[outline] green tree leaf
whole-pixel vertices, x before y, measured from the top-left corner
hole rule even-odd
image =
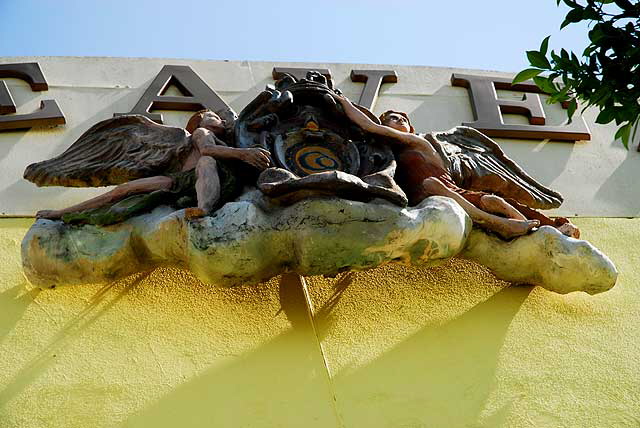
[[[541,90],[548,94],[547,103],[563,103],[569,118],[576,113],[579,101],[583,112],[591,106],[596,106],[600,111],[595,122],[605,124],[613,122],[619,127],[617,137],[627,147],[630,140],[634,141],[640,118],[640,0],[556,0],[557,5],[563,3],[568,7],[568,11],[561,25],[561,29],[572,23],[587,22],[589,40],[580,57],[567,49],[549,50],[549,35],[543,39],[539,51],[527,51],[527,57],[531,67],[518,73],[514,81],[518,82],[530,77]],[[536,70],[541,70],[549,74],[544,76]],[[562,86],[558,86],[555,80],[562,80]]]
[[[570,100],[567,109],[568,120],[569,119],[568,123],[571,123],[575,112],[577,109],[577,100],[574,98]]]
[[[539,52],[544,56],[546,56],[548,48],[548,44],[550,37],[551,36],[548,36],[544,38],[541,44]]]
[[[616,116],[615,111],[613,107],[609,107],[602,110],[601,111],[597,117],[595,122],[601,124],[606,124],[614,120]]]
[[[602,30],[601,26],[597,23],[593,28],[593,29],[588,32],[589,39],[590,39],[592,43],[598,43],[601,39],[605,37],[605,33]]]
[[[540,69],[530,68],[531,69],[527,69],[523,70],[517,74],[514,78],[511,84],[515,84],[526,81],[543,72],[544,71]]]
[[[619,7],[624,10],[632,9],[633,8],[633,4],[630,1],[626,0],[614,0],[615,4]]]
[[[556,88],[553,84],[548,78],[540,76],[537,76],[533,78],[533,79],[535,83],[540,89],[549,94],[552,94],[556,92]]]
[[[596,9],[590,6],[586,8],[585,8],[584,12],[581,18],[581,20],[598,20],[600,17],[600,15]]]
[[[619,128],[614,137],[616,139],[621,139],[622,142],[625,148],[628,149],[629,140],[630,138],[631,124],[629,123]]]
[[[568,91],[572,88],[568,85],[565,85],[565,86],[551,96],[548,102],[550,104],[556,103],[559,102],[565,102],[569,100],[569,96],[567,95]],[[548,80],[552,81],[551,79]]]
[[[581,21],[583,18],[584,13],[584,9],[580,6],[578,4],[578,8],[575,8],[570,11],[569,11],[560,27],[560,29],[561,29],[572,23],[576,23]]]
[[[550,64],[545,55],[540,52],[531,50],[533,51],[527,51],[527,57],[530,63],[534,67],[539,67],[537,68],[547,69],[551,68]]]

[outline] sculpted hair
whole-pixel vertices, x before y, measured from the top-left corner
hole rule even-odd
[[[406,118],[410,128],[410,132],[413,133],[415,132],[414,128],[411,124],[411,122],[407,114],[403,112],[391,110],[387,110],[379,116],[380,123],[381,122],[384,126],[387,116],[391,114],[398,114]]]
[[[210,109],[203,109],[193,114],[188,121],[186,126],[185,128],[188,132],[192,134],[199,126],[205,113],[211,111]]]
[[[209,109],[203,109],[193,114],[188,121],[185,128],[191,135],[200,125],[203,117],[205,113],[210,112],[215,114],[219,117],[221,116],[219,114]],[[215,134],[226,143],[234,140],[234,121],[227,121],[223,120],[224,126],[224,130]]]

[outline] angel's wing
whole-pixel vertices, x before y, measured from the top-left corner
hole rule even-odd
[[[461,126],[446,132],[427,134],[425,138],[438,141],[441,145],[433,145],[439,147],[451,174],[454,180],[461,188],[492,193],[507,198],[513,199],[520,203],[532,208],[545,209],[558,208],[564,200],[561,195],[537,182],[512,160],[505,155],[496,142],[480,132],[472,128]]]
[[[63,153],[53,159],[28,165],[24,173],[24,178],[41,186],[93,187],[119,184],[139,178],[161,175],[179,169],[179,163],[189,151],[191,143],[189,133],[181,128],[160,125],[141,115],[127,115],[105,120],[95,125],[87,131]]]

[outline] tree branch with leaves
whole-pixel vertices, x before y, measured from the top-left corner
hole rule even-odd
[[[549,94],[548,104],[562,103],[567,105],[567,113],[570,121],[577,109],[579,100],[584,103],[582,111],[591,106],[597,106],[600,110],[595,123],[606,124],[614,121],[619,127],[615,135],[616,139],[620,138],[626,149],[635,137],[640,119],[640,1],[621,0],[556,0],[558,5],[563,1],[570,9],[561,25],[561,29],[571,24],[585,21],[589,23],[590,29],[588,34],[590,42],[579,57],[575,54],[562,49],[558,52],[548,50],[549,35],[542,42],[539,50],[527,51],[527,58],[532,68],[527,68],[516,75],[513,84],[532,79],[539,88]]]

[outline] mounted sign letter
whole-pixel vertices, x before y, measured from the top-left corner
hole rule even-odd
[[[28,114],[5,116],[5,115],[16,112],[16,106],[12,96],[5,82],[0,80],[0,116],[0,130],[25,129],[33,127],[44,127],[65,124],[66,122],[63,114],[55,100],[43,100],[38,110],[32,113]],[[15,78],[23,80],[27,82],[33,91],[48,91],[48,85],[40,67],[38,63],[21,63],[17,64],[0,64],[0,78]]]
[[[138,114],[143,115],[158,123],[163,123],[162,114],[151,113],[152,110],[162,109],[167,110],[196,111],[207,108],[215,112],[222,118],[229,121],[235,119],[235,113],[222,99],[218,94],[214,91],[188,66],[165,65],[152,82],[133,109],[128,113],[117,113],[113,116],[121,116],[125,114]],[[181,96],[172,96],[164,95],[170,86],[175,86],[185,95]]]
[[[571,124],[563,125],[545,125],[545,116],[538,93],[544,93],[534,84],[525,83],[512,85],[510,79],[470,75],[453,74],[451,80],[453,86],[459,86],[467,88],[471,97],[471,101],[475,122],[463,123],[463,125],[475,128],[491,137],[534,139],[549,139],[569,141],[584,140],[590,140],[591,136],[586,124],[581,117],[575,117]],[[496,89],[502,89],[526,92],[522,101],[497,99]],[[528,116],[530,125],[512,124],[505,124],[502,117],[503,113],[519,114]]]
[[[363,82],[365,85],[361,94],[358,104],[371,110],[373,108],[379,92],[380,88],[383,83],[396,83],[398,80],[396,72],[393,70],[352,70],[350,76],[352,82]]]

